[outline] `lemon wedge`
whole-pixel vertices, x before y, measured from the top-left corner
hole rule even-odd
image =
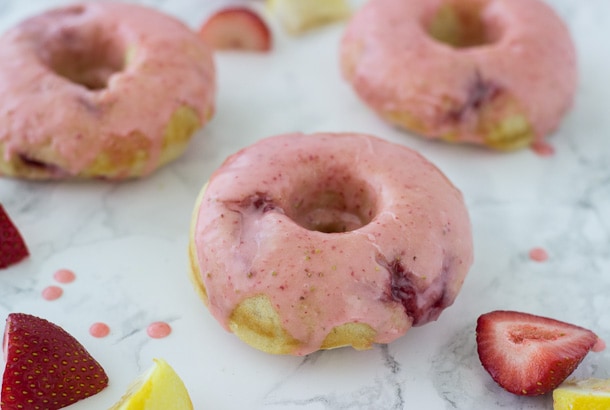
[[[161,359],[153,359],[154,363],[150,370],[136,379],[131,385],[126,393],[119,402],[108,410],[193,410],[193,406],[187,390],[182,380],[170,365],[165,361]]]
[[[351,14],[350,6],[346,0],[267,0],[267,4],[272,13],[276,16],[286,31],[294,35],[296,35],[315,27],[345,19]]]
[[[598,379],[592,378],[578,381],[574,380],[564,382],[557,388],[553,391],[553,400],[554,410],[605,410],[610,409],[610,379]]]

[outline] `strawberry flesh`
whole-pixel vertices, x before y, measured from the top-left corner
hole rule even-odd
[[[256,13],[247,7],[230,7],[220,10],[207,19],[201,27],[199,31],[200,38],[213,49],[218,50],[236,50],[268,52],[271,48],[271,33],[267,25],[261,17]]]
[[[29,251],[20,233],[0,203],[0,269],[6,268],[19,262],[29,256]]]
[[[483,366],[491,376],[493,380],[506,390],[517,395],[532,396],[541,395],[553,390],[571,374],[597,342],[598,338],[593,332],[581,327],[549,318],[513,311],[493,311],[480,316],[477,322],[476,335],[478,355]]]
[[[42,318],[22,313],[12,313],[8,315],[4,338],[4,353],[6,360],[0,399],[0,409],[5,410],[27,409],[36,410],[57,410],[98,393],[108,385],[108,377],[101,366],[74,337],[58,326]]]

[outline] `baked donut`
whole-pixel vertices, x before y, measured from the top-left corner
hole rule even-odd
[[[473,259],[470,222],[460,191],[431,163],[410,149],[366,134],[288,134],[264,139],[229,157],[213,174],[197,199],[192,221],[190,247],[192,280],[212,314],[223,326],[254,347],[269,353],[303,355],[319,350],[351,345],[357,349],[367,349],[374,343],[389,343],[405,333],[409,328],[437,319],[443,309],[452,304],[458,293]]]
[[[4,33],[0,41],[0,175],[34,179],[82,178],[93,177],[116,179],[144,176],[182,154],[193,134],[212,117],[215,89],[215,73],[211,53],[192,30],[174,18],[143,6],[113,2],[90,2],[51,10],[26,20]]]
[[[362,99],[385,120],[421,135],[453,142],[473,143],[501,150],[517,149],[541,141],[556,128],[573,101],[577,80],[577,66],[575,49],[566,26],[552,9],[539,0],[370,0],[355,15],[344,32],[340,48],[340,58],[343,75]]]

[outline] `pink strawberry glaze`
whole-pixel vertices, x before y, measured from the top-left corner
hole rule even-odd
[[[555,149],[553,146],[546,142],[542,141],[539,141],[533,144],[532,144],[531,148],[538,156],[543,157],[549,157],[554,155],[555,153]]]
[[[155,338],[157,339],[167,337],[171,332],[171,327],[168,323],[161,321],[157,321],[159,322],[154,322],[150,324],[147,328],[147,333],[151,338]]]
[[[215,91],[214,68],[210,52],[193,31],[173,17],[143,6],[118,2],[90,2],[52,10],[26,20],[0,37],[0,95],[4,96],[0,105],[0,150],[7,160],[19,155],[51,150],[55,153],[54,164],[65,173],[75,175],[90,166],[105,146],[118,145],[132,133],[139,132],[148,138],[147,158],[144,172],[150,172],[156,167],[161,153],[165,129],[171,116],[178,108],[186,106],[196,110],[203,124],[210,114]],[[66,53],[73,52],[85,53],[99,43],[99,54],[108,53],[107,59],[126,66],[108,77],[106,88],[90,89],[54,73],[51,65],[68,65]],[[100,71],[108,71],[109,67],[100,67]]]
[[[532,248],[529,252],[529,256],[532,261],[541,262],[548,260],[549,255],[545,249],[538,247],[534,247],[536,248]]]
[[[66,269],[62,269],[58,270],[54,273],[53,278],[58,282],[64,284],[70,283],[74,281],[76,277],[76,276],[73,271]]]
[[[345,77],[352,83],[360,96],[374,109],[380,112],[407,112],[434,137],[455,134],[452,123],[446,119],[448,102],[470,102],[473,80],[480,79],[511,96],[517,101],[535,132],[535,140],[539,141],[556,128],[564,114],[572,104],[577,82],[577,62],[575,49],[566,26],[554,11],[542,1],[532,0],[371,0],[366,3],[352,19],[344,35],[341,46],[341,61]],[[460,4],[464,7],[482,7],[480,15],[490,39],[490,44],[463,48],[455,48],[435,40],[427,34],[424,27],[444,4]],[[462,119],[458,139],[467,142],[481,142],[482,137],[476,128],[476,115],[471,115]]]
[[[42,292],[42,298],[48,301],[53,301],[58,299],[59,298],[63,295],[63,290],[61,287],[55,286],[49,286],[45,288],[44,288]]]
[[[110,329],[108,325],[104,323],[100,322],[96,322],[90,326],[89,331],[90,335],[97,338],[101,338],[105,337],[110,333]]]
[[[435,166],[412,150],[369,136],[357,134],[288,134],[262,140],[230,157],[212,175],[195,212],[194,242],[199,270],[207,292],[210,311],[227,330],[232,311],[244,299],[261,293],[268,296],[279,315],[283,327],[302,344],[294,353],[302,355],[319,349],[325,337],[334,327],[351,322],[366,322],[377,332],[376,343],[387,343],[402,335],[414,324],[420,325],[437,318],[443,309],[452,304],[459,291],[473,259],[472,241],[469,218],[461,194]],[[325,233],[314,228],[320,225],[344,225],[348,231]],[[336,208],[326,204],[337,200]]]

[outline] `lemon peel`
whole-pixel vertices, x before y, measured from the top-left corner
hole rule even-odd
[[[293,35],[297,35],[316,27],[346,19],[351,13],[350,7],[346,0],[267,0],[267,5],[269,9],[278,19],[286,31]]]
[[[108,410],[193,410],[193,406],[187,390],[182,380],[170,365],[164,359],[153,359],[154,363],[152,367],[144,374],[133,381],[125,395],[112,407]]]
[[[605,410],[610,409],[610,379],[604,379],[590,378],[590,379],[566,381],[553,391],[553,405],[554,410]]]

